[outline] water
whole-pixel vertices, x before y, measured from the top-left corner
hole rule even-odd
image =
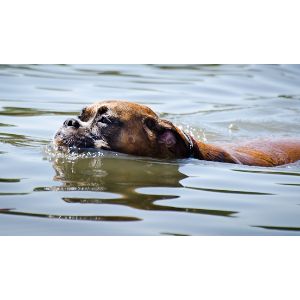
[[[210,142],[246,140],[262,137],[300,137],[300,67],[294,65],[67,65],[2,65],[0,72],[0,235],[300,235],[300,163],[273,168],[253,167],[188,159],[175,161],[157,160],[107,152],[89,153],[65,156],[54,152],[49,145],[55,131],[68,116],[76,116],[83,106],[102,99],[125,99],[147,105],[162,116],[194,134],[197,138]]]

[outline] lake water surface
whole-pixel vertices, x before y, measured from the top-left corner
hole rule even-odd
[[[1,65],[0,73],[0,235],[300,235],[300,163],[272,168],[253,167],[188,159],[175,161],[157,160],[107,152],[87,153],[80,155],[64,155],[54,152],[49,145],[54,133],[66,118],[78,115],[83,106],[102,99],[125,99],[147,105],[166,119],[170,120],[198,138],[208,142],[235,141],[261,138],[300,137],[300,67],[296,65]]]

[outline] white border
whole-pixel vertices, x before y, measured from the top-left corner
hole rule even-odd
[[[299,239],[291,237],[221,237],[217,238],[211,237],[194,238],[184,237],[133,237],[77,238],[66,237],[10,238],[1,239],[1,270],[0,275],[2,299],[99,299],[207,299],[251,300],[256,299],[288,300],[299,299]]]
[[[150,1],[136,0],[87,0],[83,1],[73,0],[26,0],[10,0],[0,4],[1,17],[0,22],[1,37],[0,60],[6,63],[294,63],[299,62],[299,9],[298,1],[288,0],[251,0],[211,0],[207,1],[199,0],[154,0]]]

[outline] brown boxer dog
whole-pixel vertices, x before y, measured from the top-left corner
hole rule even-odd
[[[85,107],[78,119],[67,119],[55,135],[54,140],[54,144],[60,149],[65,150],[71,148],[95,148],[109,150],[133,155],[144,156],[159,158],[193,158],[204,160],[260,166],[276,166],[294,162],[300,159],[300,140],[285,139],[276,141],[263,140],[250,142],[239,145],[228,144],[224,145],[218,145],[206,144],[200,141],[196,141],[192,136],[184,132],[174,125],[169,121],[161,119],[149,108],[143,105],[129,102],[119,101],[107,101],[96,103]]]

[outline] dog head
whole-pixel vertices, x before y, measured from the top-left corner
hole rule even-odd
[[[54,144],[60,148],[64,149],[73,148],[95,148],[109,150],[134,155],[161,158],[185,158],[190,156],[191,147],[191,139],[182,131],[170,122],[159,118],[151,109],[143,105],[129,102],[119,101],[106,101],[96,103],[85,107],[77,119],[73,118],[66,120],[61,128],[56,132],[54,139]]]

